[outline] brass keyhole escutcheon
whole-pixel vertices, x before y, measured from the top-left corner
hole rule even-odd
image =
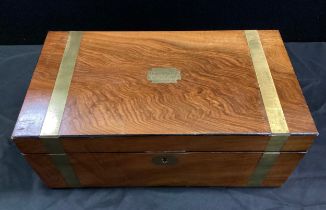
[[[177,163],[177,158],[173,155],[157,155],[159,156],[155,156],[152,158],[152,162],[157,165],[173,165]]]

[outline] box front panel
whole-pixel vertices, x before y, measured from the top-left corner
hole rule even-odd
[[[194,152],[190,153],[74,153],[68,154],[70,162],[77,177],[81,187],[133,186],[234,186],[248,186],[250,182],[263,153],[249,152],[251,153],[235,152],[226,153],[224,152]],[[260,186],[279,186],[285,181],[299,161],[303,157],[304,153],[282,153],[277,156],[278,159],[263,179]],[[44,161],[50,163],[51,159],[50,155],[40,154],[30,154],[25,156],[43,180],[50,187],[59,188],[70,187],[61,181],[62,177],[59,171],[56,171],[55,166],[50,166],[44,167]],[[55,182],[52,180],[60,180]]]
[[[66,153],[76,153],[80,152],[85,153],[89,152],[93,153],[118,152],[144,152],[148,151],[157,152],[171,151],[196,152],[259,152],[266,151],[271,152],[276,150],[266,150],[270,140],[270,136],[114,136],[110,137],[105,137],[89,138],[85,137],[63,138],[57,139]],[[280,150],[284,152],[296,152],[307,151],[313,141],[314,136],[289,136]],[[36,138],[24,138],[20,139],[16,139],[15,142],[20,151],[25,154],[38,153],[49,153],[43,145],[42,139]]]

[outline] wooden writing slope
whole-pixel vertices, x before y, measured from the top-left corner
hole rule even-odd
[[[133,186],[279,186],[283,184],[318,134],[278,31],[231,31],[133,32],[49,32],[36,68],[12,137],[22,154],[47,185],[54,188],[78,187]]]

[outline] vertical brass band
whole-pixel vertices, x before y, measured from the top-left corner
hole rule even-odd
[[[81,32],[75,32],[73,31],[69,33],[68,38],[61,63],[58,72],[53,91],[50,100],[48,108],[42,127],[41,131],[40,136],[45,137],[55,137],[59,135],[59,131],[62,118],[64,111],[69,89],[78,53],[82,34]]]
[[[81,187],[79,180],[75,173],[75,172],[70,163],[69,157],[65,154],[49,154],[51,158],[53,163],[60,172],[63,177],[67,185],[67,187]]]
[[[279,152],[281,151],[284,144],[287,141],[289,134],[285,134],[281,135],[273,135],[271,136],[269,141],[265,149],[265,151],[270,152]]]
[[[255,30],[246,30],[245,33],[251,56],[254,68],[259,86],[265,109],[272,134],[285,134],[289,133],[288,127],[286,122],[281,104],[274,83],[267,60],[262,46],[258,32]]]
[[[283,146],[289,135],[289,130],[287,124],[272,76],[264,51],[263,47],[261,43],[258,31],[254,30],[246,30],[245,35],[250,52],[254,69],[260,90],[268,121],[270,126],[271,133],[271,137],[261,159],[258,164],[255,170],[249,179],[248,186],[260,186],[263,181],[267,175],[269,171],[277,159]]]
[[[80,185],[79,181],[70,163],[68,156],[65,154],[59,138],[59,133],[61,122],[63,115],[66,103],[70,85],[72,78],[78,54],[81,40],[82,36],[82,32],[72,31],[69,33],[66,45],[61,62],[57,75],[53,90],[49,103],[46,115],[41,129],[40,136],[44,146],[51,157],[54,164],[60,172],[64,178],[66,182],[69,187],[79,187]]]
[[[262,182],[265,178],[268,173],[276,161],[280,153],[278,152],[264,152],[254,172],[251,176],[248,182],[248,186],[252,186],[253,187],[257,186],[261,186]]]

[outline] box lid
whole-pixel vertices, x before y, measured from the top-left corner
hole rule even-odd
[[[271,135],[275,134],[296,135],[317,135],[317,131],[278,31],[242,31],[193,31],[149,32],[49,32],[44,45],[22,108],[13,133],[13,139],[46,136],[51,137],[133,135]],[[266,70],[266,63],[268,72],[260,72],[261,68]]]

